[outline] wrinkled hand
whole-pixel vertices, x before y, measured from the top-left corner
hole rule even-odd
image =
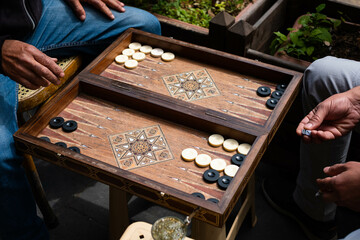
[[[117,0],[66,0],[70,6],[73,10],[76,16],[82,21],[84,21],[86,17],[86,14],[84,8],[83,9],[82,3],[87,3],[91,5],[107,16],[111,19],[113,20],[114,16],[110,10],[109,7],[117,11],[121,12],[125,12],[124,4],[121,2]]]
[[[42,86],[46,87],[51,83],[60,84],[59,78],[64,77],[64,72],[56,63],[57,59],[49,57],[32,45],[16,40],[5,40],[5,41],[2,47],[2,65],[5,75],[9,76],[13,80],[30,89],[36,89]]]
[[[351,131],[360,120],[360,87],[356,87],[346,92],[333,95],[322,102],[317,106],[301,121],[296,130],[297,134],[302,137],[305,142],[312,142],[319,143],[325,141],[334,139],[345,135]],[[302,129],[311,130],[311,137],[301,134]]]
[[[360,162],[346,162],[348,163],[332,165],[334,166],[324,168],[324,173],[328,175],[329,177],[322,179],[317,179],[317,182],[322,193],[322,196],[325,201],[334,202],[340,206],[344,206],[353,210],[360,212]]]

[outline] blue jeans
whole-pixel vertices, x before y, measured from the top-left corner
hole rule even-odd
[[[89,6],[85,6],[86,19],[83,23],[76,17],[68,5],[61,0],[43,0],[43,14],[39,23],[33,34],[22,40],[31,44],[51,56],[67,56],[82,53],[94,55],[98,54],[104,49],[124,31],[131,27],[161,35],[160,25],[157,19],[152,15],[142,10],[126,6],[126,13],[113,12],[115,20],[111,21],[106,16]],[[0,180],[0,240],[28,240],[49,239],[47,230],[43,222],[36,214],[36,206],[24,172],[21,166],[22,158],[15,152],[14,141],[12,136],[17,129],[16,113],[17,109],[17,84],[6,76],[0,74]]]

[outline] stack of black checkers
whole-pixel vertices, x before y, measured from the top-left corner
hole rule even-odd
[[[60,128],[65,132],[69,133],[74,131],[76,130],[78,126],[76,121],[72,120],[65,121],[64,118],[60,117],[53,117],[49,122],[49,124],[50,128],[55,129],[60,129]],[[80,149],[78,147],[72,146],[73,147],[69,147],[68,149],[73,151],[77,153],[80,153]],[[55,145],[62,147],[67,148],[67,145],[66,143],[62,142],[56,142]],[[48,142],[51,142],[49,138],[44,136],[42,137],[39,138]]]
[[[266,97],[270,96],[270,97],[266,102],[266,106],[270,109],[274,109],[282,95],[283,95],[285,90],[287,86],[286,84],[278,84],[275,91],[271,92],[271,90],[269,87],[265,86],[260,86],[257,90],[257,95],[262,97]]]

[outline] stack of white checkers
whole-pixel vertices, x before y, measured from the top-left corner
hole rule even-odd
[[[116,56],[114,61],[118,64],[124,64],[125,67],[129,69],[133,69],[137,67],[139,62],[143,61],[146,57],[149,53],[152,57],[157,58],[161,58],[164,62],[169,62],[175,59],[175,55],[173,53],[169,52],[164,52],[164,50],[160,48],[154,48],[148,45],[142,45],[141,43],[137,42],[133,42],[129,44],[128,48],[124,49],[121,54]]]

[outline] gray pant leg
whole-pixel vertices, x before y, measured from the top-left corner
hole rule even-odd
[[[320,198],[316,198],[315,195],[318,190],[316,179],[325,177],[323,170],[324,167],[345,161],[350,143],[352,133],[337,139],[319,144],[307,144],[301,143],[300,150],[300,169],[297,181],[297,186],[294,193],[294,198],[299,207],[307,214],[314,219],[320,221],[328,221],[334,219],[336,210],[336,205],[332,203],[326,203]],[[302,97],[304,114],[308,114],[317,104],[334,94],[346,91],[360,84],[360,62],[332,57],[326,57],[316,61],[305,71],[304,76]]]

